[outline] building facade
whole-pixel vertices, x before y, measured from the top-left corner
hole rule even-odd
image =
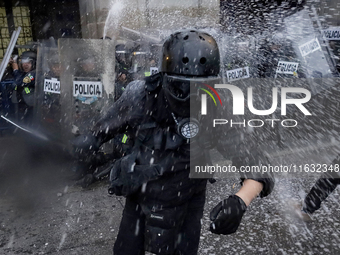
[[[331,26],[340,26],[340,3],[335,0],[323,0],[285,1],[279,0],[275,1],[215,0],[121,0],[21,0],[4,1],[0,0],[0,59],[2,59],[9,42],[12,33],[19,26],[23,27],[17,44],[24,45],[44,39],[73,38],[98,39],[106,36],[111,37],[119,36],[119,30],[123,27],[136,32],[155,30],[173,30],[185,27],[223,27],[231,30],[236,26],[241,32],[248,31],[257,26],[264,27],[262,21],[279,18],[268,13],[276,6],[287,4],[291,10],[305,4],[313,5],[318,15],[322,17],[321,21],[324,28]],[[19,48],[17,53],[23,50]]]

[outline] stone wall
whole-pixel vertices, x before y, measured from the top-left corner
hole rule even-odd
[[[139,31],[149,29],[161,29],[170,30],[179,29],[185,27],[213,27],[217,25],[219,21],[219,1],[217,0],[126,0],[79,0],[81,21],[83,38],[101,38],[104,34],[112,38],[118,34],[117,29],[122,26]]]
[[[144,31],[148,29],[177,30],[176,29],[192,27],[213,27],[219,25],[220,9],[220,0],[124,0],[79,0],[82,32],[83,38],[99,39],[105,35],[111,37],[118,36],[118,29],[122,26],[139,31]],[[309,4],[313,2],[319,16],[323,17],[325,22],[330,26],[340,26],[340,2],[337,0],[327,0],[313,1],[309,0]]]

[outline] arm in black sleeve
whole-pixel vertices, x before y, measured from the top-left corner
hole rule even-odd
[[[110,108],[107,112],[92,128],[91,133],[78,136],[71,141],[74,151],[75,156],[79,158],[86,157],[94,152],[98,151],[101,145],[110,140],[117,134],[126,132],[127,129],[134,128],[140,123],[143,116],[144,102],[145,98],[144,81],[136,81],[129,84],[126,90],[120,98]]]
[[[145,94],[144,81],[134,81],[129,84],[126,89],[122,95],[111,107],[105,115],[95,125],[92,129],[94,136],[100,141],[100,145],[112,139],[115,135],[119,133],[124,133],[128,129],[133,129],[137,127],[140,123],[143,118],[144,110],[145,98]]]
[[[20,70],[16,69],[17,70],[13,70],[13,84],[14,88],[16,86],[21,86],[23,81],[23,77],[22,73],[23,74]]]

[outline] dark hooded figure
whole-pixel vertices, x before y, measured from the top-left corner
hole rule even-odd
[[[220,56],[218,47],[214,38],[205,32],[194,30],[184,30],[172,34],[163,45],[161,72],[145,78],[143,81],[131,82],[122,95],[112,106],[104,117],[95,124],[90,135],[79,136],[74,143],[78,151],[92,153],[118,133],[128,133],[134,142],[132,152],[114,163],[110,175],[109,193],[127,197],[117,239],[113,248],[114,254],[130,255],[145,254],[145,251],[157,254],[179,254],[192,255],[197,254],[204,206],[207,178],[189,178],[192,163],[203,166],[209,162],[208,150],[212,147],[209,141],[214,141],[213,132],[199,127],[206,119],[199,115],[192,106],[199,103],[198,84],[220,84]],[[273,179],[243,179],[243,185],[239,192],[218,204],[211,213],[211,231],[218,234],[230,234],[236,232],[248,204],[260,193],[267,195],[271,192]],[[200,133],[204,133],[208,139],[203,139]]]

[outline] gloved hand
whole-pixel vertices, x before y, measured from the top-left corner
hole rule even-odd
[[[149,181],[157,179],[161,174],[159,165],[137,165],[130,159],[134,159],[133,154],[130,154],[121,159],[116,161],[113,166],[111,170],[110,177],[110,185],[108,189],[108,193],[112,195],[114,194],[118,196],[127,196],[135,192],[145,183]]]
[[[239,197],[235,195],[231,195],[229,198],[222,201],[216,206],[212,210],[210,213],[210,220],[213,221],[210,225],[210,232],[217,234],[222,234],[227,235],[236,232],[239,226],[244,213],[245,213],[247,207],[243,200]]]
[[[87,134],[83,135],[80,135],[74,138],[71,142],[71,144],[73,148],[73,155],[79,159],[83,158],[85,159],[95,152],[99,150],[100,144],[99,140],[94,136],[91,134]]]

